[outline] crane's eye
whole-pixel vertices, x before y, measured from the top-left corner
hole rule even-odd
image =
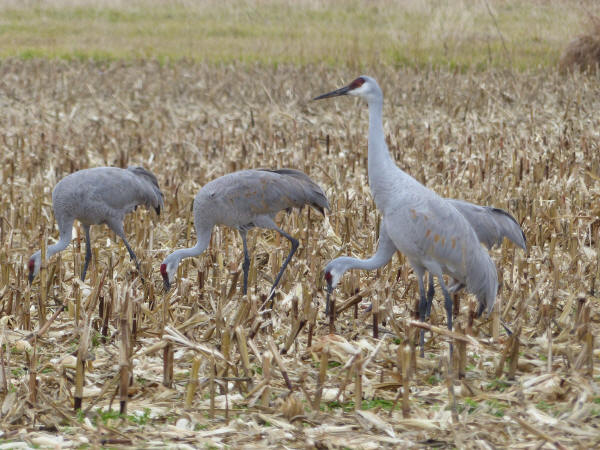
[[[351,90],[356,89],[360,87],[365,83],[365,79],[361,77],[360,77],[356,79],[350,84],[350,88]]]
[[[332,280],[332,276],[330,272],[326,272],[325,274],[325,278],[328,283],[331,284]]]

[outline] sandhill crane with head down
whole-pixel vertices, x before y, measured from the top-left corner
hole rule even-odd
[[[490,249],[497,245],[501,245],[503,239],[506,238],[522,249],[526,250],[526,238],[519,224],[512,215],[502,209],[486,206],[480,206],[462,200],[446,199],[465,217],[474,230],[480,242]],[[379,243],[376,252],[372,257],[364,260],[346,256],[336,258],[328,263],[324,270],[325,277],[327,284],[327,302],[329,306],[329,297],[345,272],[352,269],[375,270],[388,263],[397,249],[387,234],[383,221],[380,225]],[[427,305],[425,319],[429,318],[434,292],[434,284],[433,277],[429,275],[429,284],[427,292]],[[462,284],[456,282],[447,288],[451,294],[463,288]],[[424,333],[421,329],[421,342],[424,338]]]
[[[122,239],[139,272],[139,263],[133,250],[127,241],[123,227],[124,216],[141,205],[154,208],[158,215],[163,205],[163,196],[156,178],[152,173],[140,166],[131,166],[126,169],[114,167],[101,167],[85,169],[69,174],[57,183],[52,194],[54,215],[58,224],[60,236],[58,242],[48,247],[47,258],[65,249],[72,239],[72,228],[75,219],[79,220],[84,228],[86,243],[86,253],[84,266],[81,277],[84,281],[91,257],[90,225],[105,224]],[[41,251],[37,250],[31,257],[28,264],[30,283],[39,272],[41,263]]]
[[[322,189],[303,172],[292,169],[269,170],[265,169],[250,169],[228,174],[211,181],[202,187],[195,197],[193,205],[194,223],[197,236],[197,244],[191,248],[180,249],[168,255],[163,261],[160,268],[166,291],[170,288],[180,262],[183,258],[200,255],[208,247],[213,227],[219,224],[226,225],[237,229],[241,235],[244,253],[243,272],[243,294],[246,296],[250,261],[246,237],[249,230],[256,227],[274,230],[291,242],[291,250],[282,265],[270,291],[269,298],[273,295],[284,271],[299,245],[297,240],[277,226],[274,220],[277,213],[282,210],[289,210],[309,205],[317,209],[323,214],[325,209],[329,209],[329,203]]]
[[[426,320],[427,302],[423,279],[426,271],[437,278],[444,296],[448,328],[452,330],[452,312],[453,304],[449,290],[444,281],[443,274],[447,274],[476,296],[479,302],[478,315],[485,311],[489,313],[493,308],[498,288],[498,278],[495,265],[487,252],[480,244],[475,231],[464,215],[459,212],[454,204],[421,184],[398,167],[391,156],[385,141],[382,120],[383,94],[377,82],[371,77],[361,76],[347,86],[315,98],[315,100],[344,95],[357,96],[367,101],[369,112],[368,167],[369,184],[377,207],[383,215],[380,234],[380,250],[371,259],[371,264],[389,260],[393,251],[398,250],[405,255],[417,276],[420,297],[419,308],[420,320]],[[333,277],[331,271],[325,274],[326,278]]]

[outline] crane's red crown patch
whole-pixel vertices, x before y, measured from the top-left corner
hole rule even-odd
[[[360,87],[365,83],[365,79],[361,77],[360,77],[356,79],[350,84],[350,88],[351,90],[356,89]]]

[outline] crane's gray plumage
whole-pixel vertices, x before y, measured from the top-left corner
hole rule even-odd
[[[506,238],[524,250],[526,250],[526,238],[519,224],[513,216],[504,210],[493,207],[476,205],[463,200],[451,199],[445,199],[450,203],[465,217],[475,231],[480,242],[490,249],[497,245],[501,245],[503,238]]]
[[[163,205],[163,195],[159,188],[157,179],[152,173],[140,166],[131,166],[126,169],[114,167],[100,167],[81,170],[68,175],[57,183],[52,194],[54,215],[58,224],[60,235],[59,241],[47,248],[47,258],[65,249],[71,241],[73,223],[76,218],[83,224],[86,240],[86,256],[81,278],[84,281],[91,256],[90,225],[105,224],[121,238],[139,271],[139,263],[124,234],[123,225],[124,216],[140,205],[154,208],[158,215]],[[30,282],[38,274],[41,263],[41,251],[36,251],[29,260]]]
[[[479,313],[492,310],[496,298],[498,283],[496,268],[488,253],[483,249],[475,232],[467,220],[453,204],[421,184],[412,177],[397,167],[389,152],[384,136],[382,117],[383,97],[381,89],[373,78],[362,75],[347,86],[315,98],[321,99],[342,95],[359,96],[367,101],[369,110],[368,163],[369,184],[377,207],[383,215],[381,229],[395,248],[405,255],[417,275],[420,297],[419,309],[421,321],[425,319],[427,304],[423,279],[426,270],[437,277],[444,295],[448,327],[452,328],[452,301],[442,275],[445,273],[463,285],[476,296],[479,302]],[[379,257],[387,256],[383,250]]]
[[[243,266],[244,277],[243,294],[247,293],[247,281],[250,262],[246,239],[247,231],[254,227],[259,227],[275,230],[291,242],[291,251],[283,263],[270,291],[272,295],[287,265],[298,247],[298,241],[277,226],[273,220],[279,211],[310,205],[323,213],[325,209],[329,209],[329,203],[322,189],[303,172],[293,169],[270,170],[266,169],[252,169],[231,173],[211,181],[201,188],[195,197],[193,207],[194,221],[197,237],[197,244],[191,248],[177,250],[165,258],[160,269],[164,281],[165,289],[169,289],[173,281],[178,265],[183,258],[200,255],[208,246],[213,227],[218,224],[230,226],[239,230],[244,248],[244,261]]]
[[[526,251],[526,238],[520,226],[513,216],[501,209],[487,206],[480,206],[461,200],[445,199],[455,206],[458,211],[464,216],[473,228],[480,242],[490,249],[497,245],[501,245],[503,239],[506,238],[522,249]],[[397,249],[387,234],[383,221],[380,227],[378,246],[376,252],[372,257],[365,260],[346,256],[339,257],[329,262],[324,269],[329,294],[336,287],[345,272],[352,269],[375,270],[388,263]],[[430,275],[427,296],[427,310],[426,317],[428,319],[434,294],[433,277]],[[459,283],[455,283],[447,288],[452,292],[456,292],[464,286]]]
[[[490,249],[501,244],[503,239],[506,238],[522,249],[526,251],[526,238],[518,222],[506,211],[498,208],[477,205],[461,200],[445,199],[455,206],[458,211],[464,216],[473,228],[480,242]],[[328,279],[328,288],[331,290],[335,288],[346,271],[354,269],[375,270],[388,263],[397,250],[387,234],[383,221],[380,227],[379,240],[376,253],[370,258],[365,260],[345,256],[337,258],[329,262],[323,271]]]

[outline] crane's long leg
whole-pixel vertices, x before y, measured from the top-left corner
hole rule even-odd
[[[141,271],[140,265],[138,260],[133,250],[129,244],[124,233],[123,226],[122,222],[112,221],[107,223],[107,224],[123,241],[127,249],[131,259],[135,264],[138,272],[143,283],[145,281]]]
[[[423,279],[424,275],[424,271],[422,270],[415,269],[415,273],[417,277],[418,282],[420,299],[419,304],[419,317],[420,321],[424,322],[425,320],[427,309],[427,301]],[[424,355],[424,331],[422,328],[420,331],[420,354],[422,358]]]
[[[243,270],[243,295],[247,294],[248,275],[249,273],[250,261],[249,254],[247,246],[247,231],[243,229],[239,230],[242,240],[243,244],[244,256],[244,261],[242,266]]]
[[[297,249],[299,245],[299,241],[294,238],[288,234],[284,231],[277,227],[273,228],[291,242],[291,248],[290,252],[287,257],[284,261],[278,274],[271,289],[268,299],[270,299],[274,294],[277,286],[286,268],[293,256]]]
[[[438,278],[444,296],[445,302],[445,307],[447,315],[447,326],[449,330],[452,330],[452,316],[453,302],[448,289],[441,274]],[[452,355],[452,350],[453,348],[452,343],[450,343],[450,352]]]
[[[90,226],[88,225],[83,225],[84,230],[85,234],[86,244],[86,250],[84,266],[81,276],[81,280],[85,282],[85,279],[89,263],[91,261],[92,253],[91,249],[90,230]]]
[[[426,320],[429,319],[433,300],[435,292],[434,283],[434,276],[430,273],[428,273],[428,281],[427,302],[427,306],[425,318]]]
[[[121,237],[129,253],[131,260],[133,260],[139,273],[140,273],[141,276],[141,271],[139,262],[135,254],[125,237]]]

